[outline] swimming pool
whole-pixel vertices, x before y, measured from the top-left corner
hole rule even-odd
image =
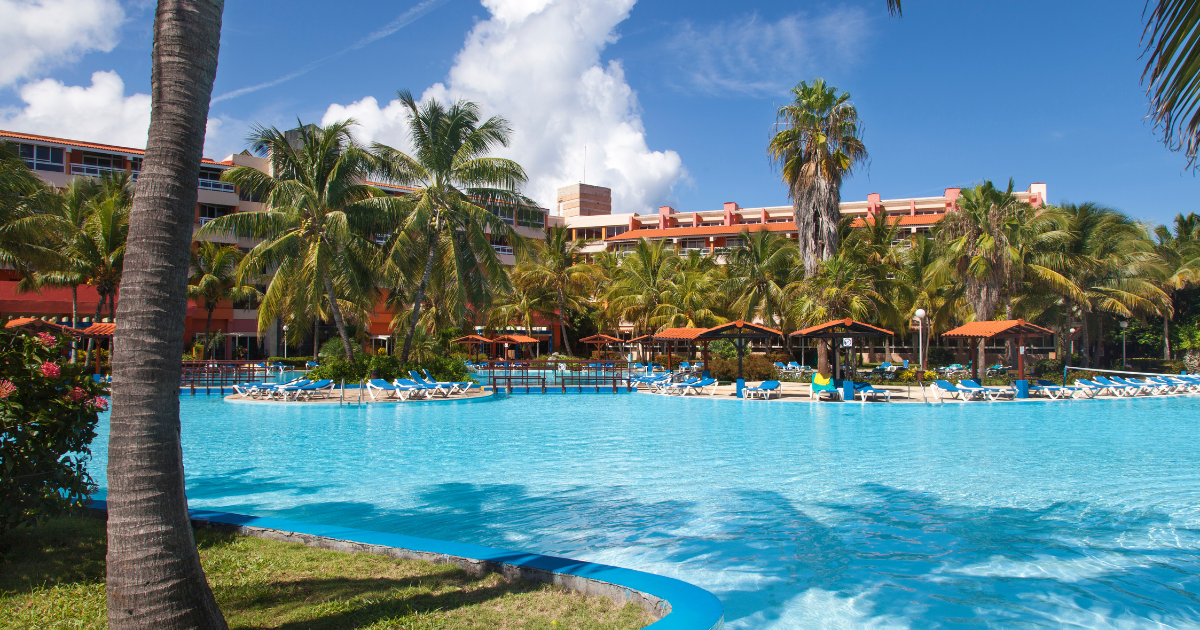
[[[819,404],[672,398],[646,395],[528,395],[471,403],[374,405],[367,407],[256,405],[225,402],[216,396],[182,396],[184,454],[190,504],[203,507],[560,555],[654,572],[692,582],[722,598],[729,628],[1036,626],[1129,627],[1200,626],[1200,425],[1200,398],[917,405]],[[92,468],[103,483],[107,428],[102,422]]]

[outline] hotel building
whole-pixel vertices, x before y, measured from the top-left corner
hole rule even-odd
[[[614,212],[609,188],[579,183],[559,188],[554,214],[543,208],[489,207],[524,237],[541,239],[547,227],[562,226],[571,231],[572,238],[584,240],[584,253],[617,252],[633,249],[638,239],[669,240],[677,249],[708,254],[740,245],[743,231],[773,231],[795,240],[796,230],[791,205],[745,208],[727,201],[721,209],[682,212],[665,205],[656,213]],[[129,172],[136,180],[144,150],[0,130],[0,141],[16,144],[24,161],[47,183],[60,188],[76,177],[98,177],[106,173]],[[842,216],[857,217],[856,227],[873,217],[898,218],[902,235],[926,232],[949,212],[955,211],[962,190],[948,187],[942,196],[890,199],[871,193],[866,200],[841,203]],[[208,221],[232,213],[262,211],[264,204],[219,179],[224,171],[236,166],[247,166],[269,173],[269,160],[242,153],[228,156],[220,161],[202,160],[193,232]],[[17,274],[0,268],[0,321],[20,317],[36,317],[62,323],[70,322],[71,298],[69,289],[43,289],[41,293],[17,294]],[[225,345],[227,358],[235,345],[250,347],[257,339],[257,310],[247,305],[223,304],[214,311],[212,328],[233,339]],[[374,345],[387,345],[392,314],[380,303],[366,324]],[[193,302],[189,302],[185,332],[187,340],[204,331],[206,312]],[[89,286],[79,287],[79,313],[85,325],[90,323],[99,296]],[[1047,186],[1035,182],[1015,196],[1037,207],[1047,202]],[[514,264],[512,245],[498,238],[491,243],[503,264]],[[265,354],[276,354],[281,332],[276,325],[260,342]],[[232,243],[247,252],[256,241],[229,237],[212,237],[214,241]],[[366,182],[394,195],[406,194],[408,188],[376,182]],[[545,338],[558,336],[557,326],[540,326],[535,335]],[[562,343],[556,338],[548,346]]]

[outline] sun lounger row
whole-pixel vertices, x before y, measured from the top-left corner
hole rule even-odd
[[[454,395],[465,393],[479,386],[473,381],[457,382],[438,382],[430,376],[427,370],[422,370],[422,374],[409,370],[410,379],[396,379],[389,383],[382,379],[369,379],[366,384],[368,393],[373,400],[388,398],[403,400],[409,400],[415,395],[421,398],[432,398],[439,396],[447,398]]]
[[[679,373],[665,373],[660,375],[632,377],[628,380],[628,385],[635,388],[646,387],[653,393],[672,395],[704,394],[713,395],[718,383],[716,379],[689,376],[677,382],[673,379],[683,375]]]
[[[334,389],[334,382],[329,379],[316,380],[304,379],[298,379],[282,384],[260,383],[246,383],[234,385],[234,390],[244,398],[289,401],[310,400],[317,397],[328,398]]]
[[[1108,395],[1118,397],[1131,397],[1141,395],[1157,395],[1200,392],[1200,377],[1190,375],[1149,376],[1143,379],[1098,376],[1093,379],[1077,379],[1074,386],[1059,385],[1044,379],[1037,379],[1030,382],[1029,393],[1044,395],[1052,399],[1069,398],[1093,398],[1098,395]],[[1017,390],[1013,387],[983,387],[973,380],[965,379],[955,385],[946,380],[936,380],[931,387],[935,396],[940,400],[947,398],[963,400],[996,400],[1005,396],[1014,400]]]

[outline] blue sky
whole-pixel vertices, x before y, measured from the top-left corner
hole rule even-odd
[[[584,143],[588,145],[588,182],[612,186],[618,211],[647,210],[667,203],[682,211],[715,209],[728,200],[747,206],[787,204],[787,196],[764,153],[775,111],[796,81],[820,77],[851,94],[863,120],[870,159],[843,187],[843,199],[937,195],[945,188],[1012,177],[1020,190],[1037,180],[1048,184],[1051,201],[1100,201],[1142,219],[1166,222],[1178,212],[1194,212],[1197,181],[1179,154],[1166,150],[1145,121],[1146,101],[1140,82],[1141,0],[1103,3],[1011,1],[996,3],[907,0],[904,19],[888,18],[883,0],[812,3],[638,2],[626,0],[446,0],[344,3],[332,11],[327,2],[228,1],[207,153],[216,159],[243,148],[249,125],[326,121],[350,115],[360,120],[362,137],[404,147],[403,114],[389,103],[399,88],[438,98],[467,97],[512,120],[517,135],[506,154],[520,160],[532,174],[530,193],[549,206],[556,186],[581,179]],[[0,0],[27,17],[0,25],[0,38],[18,43],[0,55],[0,127],[133,145],[145,139],[153,3],[110,0]],[[237,93],[307,69],[301,76],[261,89]]]

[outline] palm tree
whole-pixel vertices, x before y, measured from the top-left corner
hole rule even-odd
[[[1186,216],[1178,214],[1175,219],[1175,233],[1164,226],[1158,226],[1153,233],[1153,241],[1148,237],[1142,242],[1151,244],[1150,250],[1153,254],[1153,272],[1158,286],[1167,296],[1167,303],[1172,307],[1161,309],[1163,320],[1164,359],[1171,360],[1170,322],[1174,313],[1173,298],[1176,291],[1200,283],[1200,217],[1192,213]]]
[[[726,265],[727,280],[722,285],[721,292],[733,298],[736,318],[752,322],[756,316],[769,326],[775,326],[787,302],[785,287],[794,280],[796,248],[792,242],[776,233],[763,230],[752,233],[744,230],[741,237],[746,244],[729,252]]]
[[[197,198],[197,185],[209,105],[219,49],[223,0],[162,0],[156,9],[151,81],[152,104],[147,146],[129,225],[129,243],[121,285],[113,358],[113,403],[110,418],[107,489],[108,525],[106,580],[109,627],[115,630],[155,627],[185,627],[218,630],[227,628],[204,575],[187,511],[179,418],[179,385],[185,316],[188,252]]]
[[[83,279],[97,291],[98,299],[93,322],[99,322],[106,304],[110,315],[116,315],[114,301],[123,276],[131,213],[129,202],[123,196],[117,195],[94,200],[91,210],[67,254],[70,264],[67,280]],[[89,338],[85,365],[89,364],[91,358],[90,354],[96,338]]]
[[[209,241],[199,241],[192,253],[191,262],[191,273],[187,290],[188,298],[194,300],[206,310],[205,338],[209,339],[213,314],[219,303],[225,301],[239,301],[255,299],[261,299],[262,293],[253,285],[240,285],[237,281],[237,270],[243,254],[235,245],[223,245]]]
[[[963,282],[966,297],[973,310],[976,321],[987,321],[992,319],[1003,295],[1012,267],[1009,236],[1016,228],[1027,205],[1020,202],[1012,195],[1013,183],[1010,179],[1007,191],[1000,191],[989,180],[971,189],[963,190],[959,210],[948,213],[938,226],[936,232],[944,247],[945,261],[957,279]],[[980,339],[973,363],[978,374],[982,375],[985,339]]]
[[[963,285],[953,281],[951,272],[941,261],[942,254],[938,251],[936,240],[923,234],[917,234],[910,238],[910,245],[904,253],[897,275],[899,282],[895,283],[894,303],[901,314],[904,328],[914,320],[918,309],[926,310],[926,317],[918,323],[926,329],[919,337],[923,344],[918,356],[928,357],[928,348],[934,336],[951,328],[956,314],[960,309],[963,296]]]
[[[503,290],[506,279],[490,239],[498,239],[511,244],[518,252],[524,248],[523,238],[496,214],[487,210],[504,204],[519,207],[533,204],[519,192],[528,177],[517,162],[487,155],[497,146],[507,145],[511,132],[507,120],[495,116],[481,123],[479,105],[461,100],[447,107],[432,99],[420,106],[406,89],[397,93],[408,112],[408,121],[415,156],[378,143],[372,147],[380,173],[395,183],[415,189],[403,197],[405,209],[388,258],[392,275],[413,267],[413,257],[425,252],[423,271],[414,289],[412,314],[400,359],[406,361],[435,262],[441,253],[444,263],[438,272],[453,276],[463,304],[479,305],[488,302],[493,285]]]
[[[42,201],[54,195],[27,166],[11,143],[0,141],[0,265],[13,269],[24,275],[36,268],[38,263],[44,261],[46,252],[42,246],[49,234],[37,230],[35,225],[30,224],[41,212]]]
[[[491,327],[500,329],[507,328],[512,322],[519,322],[525,329],[527,335],[532,336],[534,316],[551,317],[555,314],[556,297],[552,292],[534,282],[521,277],[522,273],[515,270],[510,290],[500,295],[491,309],[490,322]]]
[[[619,320],[633,323],[637,331],[646,331],[655,326],[653,318],[659,313],[659,307],[669,300],[669,295],[674,288],[673,280],[680,265],[680,258],[665,240],[651,242],[640,238],[631,253],[625,255],[621,260],[605,298],[612,317]]]
[[[1142,40],[1146,42],[1147,61],[1142,77],[1150,97],[1150,116],[1157,127],[1163,130],[1165,143],[1171,150],[1184,150],[1188,166],[1195,166],[1200,143],[1200,75],[1195,71],[1200,62],[1200,30],[1195,27],[1200,18],[1200,4],[1192,0],[1146,0],[1148,12]]]
[[[316,316],[331,316],[340,335],[347,361],[354,362],[354,352],[343,311],[349,309],[358,316],[375,306],[378,296],[375,279],[379,255],[373,235],[383,230],[394,199],[364,182],[373,165],[372,157],[355,142],[350,131],[353,121],[346,120],[321,127],[310,125],[285,133],[273,127],[257,127],[250,138],[254,152],[271,160],[271,175],[245,165],[227,170],[221,178],[264,198],[267,211],[230,214],[207,222],[197,234],[198,239],[222,234],[261,240],[244,258],[238,271],[238,282],[274,271],[259,309],[258,330],[266,330],[277,319],[301,320]]]
[[[811,325],[847,317],[859,320],[867,320],[877,312],[877,304],[884,300],[875,288],[870,270],[845,252],[840,252],[833,257],[820,263],[817,273],[805,279],[794,281],[787,289],[794,297],[793,306],[797,320]],[[829,354],[829,339],[821,339],[818,352],[818,371],[826,375],[830,373]]]
[[[586,293],[597,280],[597,270],[585,261],[581,250],[582,242],[571,240],[567,229],[560,226],[546,229],[544,241],[540,247],[533,249],[521,269],[524,281],[553,293],[557,300],[559,325],[564,348],[568,356],[572,356],[565,318],[568,305],[567,296]]]
[[[686,264],[681,264],[674,280],[667,286],[660,303],[649,320],[650,325],[666,328],[671,327],[711,327],[725,323],[729,320],[718,312],[716,296],[723,280],[715,270],[697,269],[689,269]],[[691,260],[691,256],[680,260]]]
[[[848,93],[840,93],[835,87],[827,86],[823,79],[814,79],[812,86],[802,81],[792,91],[794,102],[780,107],[777,116],[776,131],[768,146],[768,154],[779,167],[793,203],[795,223],[798,231],[800,254],[808,276],[816,273],[819,260],[830,259],[838,249],[840,210],[840,188],[842,181],[852,173],[854,166],[867,158],[866,148],[861,139],[857,112]]]

